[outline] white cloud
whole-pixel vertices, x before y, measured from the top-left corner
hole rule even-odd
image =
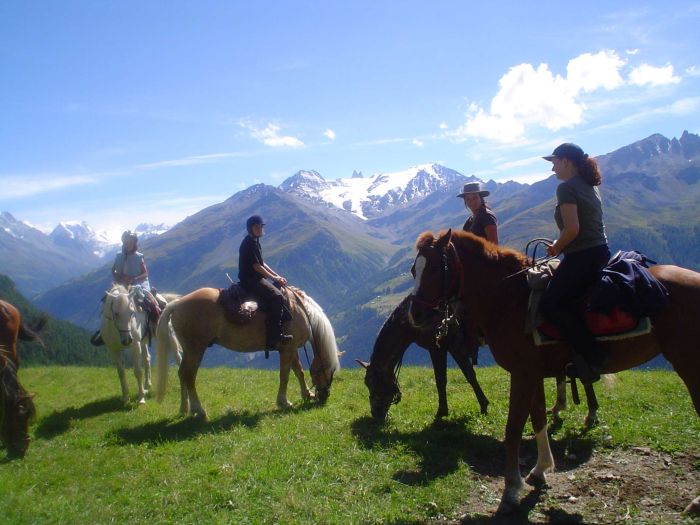
[[[448,125],[446,122],[441,122],[439,126],[439,129],[443,130],[447,130],[449,126]]]
[[[98,178],[94,175],[74,175],[52,174],[48,173],[46,174],[24,175],[4,175],[0,176],[2,180],[2,191],[0,194],[0,200],[5,200],[14,198],[27,197],[62,189],[70,187],[96,183]]]
[[[624,82],[619,72],[626,62],[617,56],[614,51],[605,50],[595,54],[585,53],[569,61],[567,68],[567,82],[574,93],[585,92],[591,92],[601,88],[611,90],[621,86]]]
[[[686,68],[685,71],[686,76],[693,77],[695,77],[700,76],[700,70],[697,66],[693,65]]]
[[[629,75],[629,80],[631,84],[642,86],[648,85],[653,87],[654,86],[679,83],[681,78],[673,75],[673,67],[670,63],[663,67],[656,67],[646,64],[642,64],[631,71]]]
[[[241,125],[249,129],[252,137],[257,140],[268,146],[274,147],[302,148],[306,146],[301,140],[292,136],[279,135],[281,129],[279,125],[269,123],[264,129],[257,128],[250,124],[242,123]]]
[[[547,64],[541,64],[536,68],[531,64],[525,63],[512,67],[499,79],[499,91],[493,98],[488,110],[475,103],[470,104],[465,123],[451,133],[444,133],[448,137],[460,141],[470,138],[484,138],[503,143],[512,143],[522,140],[527,128],[537,126],[553,131],[572,127],[582,122],[585,106],[581,95],[602,89],[613,90],[625,84],[620,72],[627,62],[614,51],[605,49],[595,54],[585,53],[570,60],[567,65],[567,77],[552,73]]]
[[[626,54],[630,56],[633,56],[638,54],[639,53],[639,49],[635,48],[636,49],[629,49],[625,51]]]
[[[180,159],[173,159],[141,164],[134,167],[138,169],[156,169],[166,167],[186,166],[210,163],[229,158],[237,158],[251,156],[251,153],[235,152],[226,152],[222,153],[218,153],[190,156],[184,157]]]
[[[414,138],[412,141],[412,144],[418,147],[422,147],[424,146],[424,142],[419,139]]]
[[[328,129],[322,134],[325,136],[331,141],[334,141],[336,138],[336,134],[332,129]]]

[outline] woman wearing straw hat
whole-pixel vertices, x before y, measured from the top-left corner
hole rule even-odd
[[[484,190],[480,182],[471,182],[464,184],[462,192],[456,197],[463,198],[465,207],[471,211],[471,215],[464,224],[463,229],[464,230],[486,239],[494,244],[498,244],[497,220],[495,215],[487,205],[484,198],[490,194],[489,190]]]

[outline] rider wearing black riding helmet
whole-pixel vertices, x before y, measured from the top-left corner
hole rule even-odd
[[[241,243],[239,250],[239,279],[242,286],[249,292],[253,294],[261,301],[266,312],[266,348],[271,349],[275,348],[277,344],[291,341],[293,336],[282,333],[282,319],[284,299],[284,295],[277,286],[282,287],[287,285],[287,280],[278,274],[268,265],[263,260],[260,240],[265,224],[261,216],[253,215],[246,220],[246,227],[248,233]]]

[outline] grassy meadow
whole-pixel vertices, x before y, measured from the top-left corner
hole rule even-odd
[[[437,425],[432,422],[438,403],[431,369],[406,367],[400,373],[403,401],[391,409],[389,423],[379,427],[370,418],[363,370],[341,370],[325,407],[301,404],[296,381],[290,380],[289,397],[297,407],[285,412],[275,408],[278,372],[219,368],[199,370],[199,394],[209,414],[209,422],[178,417],[179,386],[172,368],[168,393],[162,406],[151,400],[144,406],[121,404],[116,371],[106,367],[44,367],[21,368],[20,379],[26,388],[36,393],[37,419],[32,428],[33,440],[26,459],[0,463],[0,521],[4,524],[51,523],[91,524],[130,523],[352,524],[357,523],[408,524],[457,520],[464,511],[465,495],[479,491],[483,476],[501,476],[504,459],[502,440],[507,411],[508,375],[499,368],[479,368],[476,373],[491,404],[488,416],[481,416],[473,392],[457,370],[450,370],[448,381],[449,418]],[[597,449],[641,446],[670,453],[681,451],[700,454],[700,424],[681,380],[670,371],[620,373],[613,384],[598,384],[601,423],[588,433],[581,427],[586,407],[570,405],[563,424],[551,432],[555,458],[572,453],[583,463]],[[523,473],[532,466],[536,452],[529,423],[522,451],[526,462]],[[554,400],[554,380],[547,382],[548,400]],[[133,376],[129,370],[129,387],[135,391]]]

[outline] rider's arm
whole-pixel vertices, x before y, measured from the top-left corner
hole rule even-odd
[[[488,225],[484,227],[484,230],[486,235],[486,239],[494,244],[498,245],[498,239],[497,226],[495,225]]]
[[[560,233],[559,239],[554,242],[552,246],[548,247],[547,253],[552,256],[556,256],[560,254],[566,246],[574,240],[579,235],[579,224],[577,210],[577,205],[572,203],[560,204],[561,217],[564,226]]]

